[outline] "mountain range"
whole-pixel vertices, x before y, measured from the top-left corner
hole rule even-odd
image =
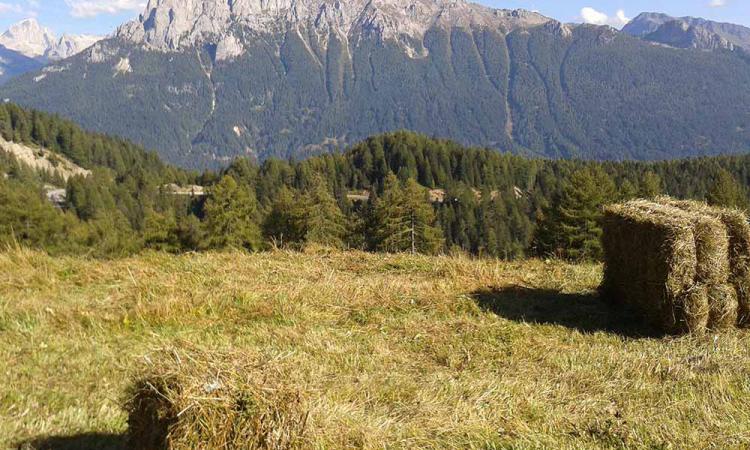
[[[203,0],[150,0],[143,14],[82,53],[15,79],[0,88],[0,98],[67,116],[89,129],[124,136],[157,151],[169,161],[189,167],[222,166],[236,156],[300,158],[337,150],[374,133],[404,128],[478,145],[530,155],[558,158],[627,159],[661,159],[748,151],[750,144],[750,57],[745,50],[743,27],[643,13],[621,32],[609,27],[565,24],[530,11],[494,9],[459,0],[282,0],[274,2]]]
[[[24,20],[13,25],[0,36],[0,45],[29,57],[39,59],[43,62],[61,60],[74,55],[98,42],[103,37],[92,35],[84,35],[64,34],[58,38],[54,32],[47,28],[40,25],[34,18]]]
[[[49,29],[40,25],[35,19],[31,18],[17,23],[0,35],[0,84],[15,76],[28,72],[39,70],[50,62],[62,60],[78,53],[102,39],[101,36],[64,34],[59,38]]]
[[[679,48],[692,48],[712,50],[719,49],[730,49],[741,48],[750,51],[750,28],[739,25],[709,21],[701,18],[685,17],[678,18],[660,13],[642,13],[630,22],[623,28],[623,32],[655,42]]]

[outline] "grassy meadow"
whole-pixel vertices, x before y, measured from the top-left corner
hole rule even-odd
[[[173,255],[154,253],[110,261],[73,257],[53,258],[39,252],[15,248],[0,254],[0,448],[126,448],[127,416],[123,409],[130,383],[165,349],[195,348],[207,352],[231,352],[259,362],[274,381],[298,393],[307,415],[302,447],[319,449],[360,448],[584,449],[591,448],[750,448],[750,332],[738,331],[699,337],[658,337],[618,313],[608,310],[596,293],[602,267],[535,260],[512,262],[451,257],[436,257],[315,251],[250,254],[237,252]]]

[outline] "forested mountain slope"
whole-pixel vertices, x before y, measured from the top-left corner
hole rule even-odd
[[[161,193],[166,183],[189,183],[195,176],[166,165],[154,154],[124,140],[87,132],[69,121],[41,112],[25,110],[12,104],[0,104],[0,211],[0,243],[18,243],[38,247],[54,252],[90,253],[111,256],[130,252],[140,247],[135,230],[140,229],[150,211],[174,207],[174,200],[165,201]],[[60,189],[68,194],[51,201],[49,194]]]
[[[388,133],[369,138],[341,153],[322,155],[297,162],[269,159],[259,165],[246,157],[235,160],[220,173],[191,174],[162,163],[156,156],[124,140],[85,132],[67,120],[6,104],[0,106],[0,134],[3,140],[23,144],[55,164],[55,154],[82,168],[67,179],[49,170],[35,170],[4,151],[0,152],[0,243],[29,245],[57,253],[90,253],[102,256],[117,256],[148,248],[177,252],[230,247],[261,250],[274,245],[295,248],[314,243],[335,247],[380,251],[444,252],[457,249],[474,254],[514,259],[530,255],[550,255],[587,259],[598,258],[596,230],[590,227],[604,204],[638,196],[647,197],[665,193],[683,198],[706,199],[715,204],[747,207],[750,181],[750,156],[728,156],[653,163],[531,159],[486,149],[471,148],[409,132]],[[49,202],[47,197],[51,189],[64,189],[65,197]],[[579,251],[583,242],[590,251]]]
[[[87,128],[122,136],[159,151],[168,161],[188,167],[217,167],[237,156],[303,158],[344,148],[370,135],[389,130],[408,129],[473,145],[555,158],[626,159],[657,159],[742,152],[750,149],[750,58],[743,51],[705,51],[665,48],[606,27],[564,25],[530,12],[494,10],[467,3],[423,0],[415,13],[397,0],[374,3],[354,2],[346,8],[362,4],[362,11],[336,10],[328,0],[306,0],[293,18],[285,8],[244,11],[245,2],[228,4],[206,0],[188,10],[169,1],[151,3],[141,19],[122,28],[117,36],[44,72],[21,77],[0,89],[0,98],[70,117]]]

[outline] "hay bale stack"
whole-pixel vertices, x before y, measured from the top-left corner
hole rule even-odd
[[[715,330],[730,328],[736,325],[738,305],[736,292],[730,282],[729,247],[729,238],[727,229],[719,217],[709,213],[707,206],[694,202],[675,202],[665,196],[653,202],[646,202],[638,201],[634,203],[657,214],[664,214],[666,219],[677,217],[692,222],[694,229],[694,235],[696,246],[696,283],[705,287],[708,298],[709,313],[708,328]]]
[[[750,226],[744,214],[738,211],[710,207],[702,203],[660,197],[652,201],[636,200],[607,208],[605,212],[603,243],[606,261],[603,293],[611,299],[637,308],[667,332],[698,332],[708,328],[716,330],[750,325]]]
[[[602,289],[606,299],[636,308],[644,318],[668,333],[697,332],[705,330],[709,319],[708,296],[706,287],[695,282],[698,271],[696,242],[693,223],[688,214],[675,208],[644,201],[634,201],[606,208],[603,220],[603,245],[606,263]]]
[[[278,383],[281,377],[245,355],[209,353],[195,350],[167,349],[150,356],[147,369],[134,383],[129,390],[125,408],[128,413],[129,437],[131,448],[146,449],[240,448],[247,449],[287,449],[304,447],[304,436],[308,415],[299,394]]]
[[[660,197],[655,200],[660,203],[667,204],[692,212],[697,212],[714,217],[722,222],[728,235],[729,273],[729,282],[734,288],[738,304],[737,322],[740,327],[750,327],[750,224],[745,214],[739,210],[711,207],[701,202],[677,200],[667,197]]]

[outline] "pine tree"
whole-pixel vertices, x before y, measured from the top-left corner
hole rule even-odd
[[[187,214],[189,215],[177,216],[177,228],[176,230],[181,249],[189,251],[197,251],[201,249],[205,246],[203,232],[200,220],[194,214]]]
[[[539,231],[538,248],[544,253],[552,253],[569,259],[580,260],[601,258],[601,246],[600,239],[602,232],[600,225],[602,207],[615,198],[615,185],[611,178],[599,167],[589,167],[575,171],[564,184],[562,192],[553,209],[547,214]]]
[[[266,216],[262,227],[264,237],[268,240],[281,247],[299,243],[304,239],[303,221],[304,217],[304,212],[298,195],[288,188],[282,187],[273,198],[270,210]]]
[[[716,175],[714,182],[709,191],[707,198],[709,204],[717,206],[728,207],[743,209],[748,209],[748,199],[746,190],[737,180],[732,174],[725,169],[720,169]]]
[[[639,191],[631,181],[626,178],[620,185],[618,189],[618,199],[623,201],[630,200],[639,196]]]
[[[7,109],[4,105],[0,105],[0,136],[5,140],[11,140],[13,136],[13,131],[11,123],[11,117]]]
[[[442,246],[443,242],[441,232],[435,225],[436,220],[434,211],[429,201],[426,189],[418,185],[414,179],[409,179],[402,185],[394,174],[390,173],[386,178],[383,195],[378,204],[376,212],[379,223],[378,233],[379,237],[378,249],[382,251],[397,252],[425,253],[430,254],[436,253]]]
[[[205,219],[208,243],[212,247],[219,248],[226,247],[243,248],[254,251],[260,249],[261,239],[261,233],[256,221],[256,200],[246,187],[238,185],[234,178],[230,176],[224,176],[216,186],[212,189],[204,207]]]

